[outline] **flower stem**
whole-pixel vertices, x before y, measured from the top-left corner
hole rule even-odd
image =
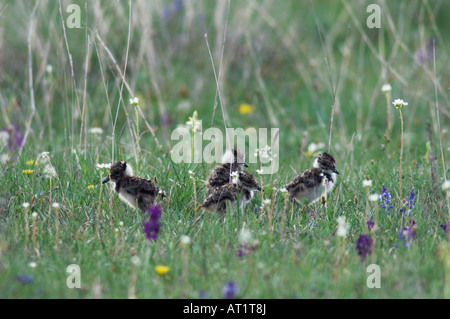
[[[401,125],[401,141],[400,156],[399,175],[399,192],[400,200],[402,200],[402,163],[403,145],[403,118],[401,109],[399,109]]]
[[[139,156],[140,148],[139,127],[139,118],[138,109],[136,105],[135,109],[136,125],[136,142],[137,146],[136,157],[136,175],[138,175],[139,171]]]
[[[391,116],[390,101],[389,96],[386,92],[387,108],[387,128],[386,132],[387,142],[390,138],[390,133],[392,125],[391,120]]]

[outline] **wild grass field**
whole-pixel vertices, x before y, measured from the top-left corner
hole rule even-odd
[[[357,1],[219,0],[48,1],[0,0],[0,255],[0,298],[450,298],[450,187],[449,183],[450,63],[449,58],[450,2],[442,0]],[[196,111],[206,128],[280,128],[277,136],[279,169],[275,174],[258,175],[259,163],[251,163],[247,171],[255,174],[263,189],[242,209],[230,204],[224,216],[195,210],[206,197],[205,181],[215,164],[199,163],[175,163],[172,159],[172,130],[185,125]],[[157,237],[153,242],[146,238],[143,226],[150,216],[123,203],[109,184],[100,184],[109,172],[97,166],[126,160],[138,175],[153,180],[166,192]],[[302,209],[290,203],[281,189],[301,171],[311,167],[319,152],[328,151],[335,156],[339,177],[334,190],[321,200]],[[376,3],[380,9],[380,28],[369,28],[367,7]],[[79,265],[80,288],[68,288],[68,283],[77,283],[69,265]],[[402,99],[409,104],[398,110],[393,104],[394,99]],[[80,29],[76,27],[77,18],[70,4],[79,6]],[[138,108],[129,102],[137,96]],[[380,288],[370,288],[370,283],[380,283]]]

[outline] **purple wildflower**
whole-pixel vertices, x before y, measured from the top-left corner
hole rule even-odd
[[[170,6],[164,7],[161,13],[161,15],[164,21],[166,21],[166,22],[172,19],[173,15],[178,11],[179,11],[183,10],[184,6],[183,1],[181,0],[174,0]]]
[[[410,193],[406,198],[405,204],[404,207],[400,208],[400,213],[404,215],[405,217],[407,214],[407,208],[410,216],[411,214],[412,209],[414,209],[415,205],[415,193],[413,188]]]
[[[183,9],[184,7],[183,0],[174,0],[172,4],[174,8],[175,11],[179,11]]]
[[[33,282],[33,277],[32,277],[28,275],[18,275],[17,277],[16,275],[16,280],[22,283],[27,284]]]
[[[448,223],[442,224],[439,226],[444,230],[444,234],[447,235],[447,234],[450,229],[450,221],[446,222]]]
[[[357,240],[356,247],[357,251],[358,249],[358,254],[361,258],[361,262],[364,262],[366,258],[367,254],[371,254],[373,250],[373,241],[370,236],[366,234],[362,234],[362,236],[361,234]]]
[[[162,209],[161,211],[161,206],[157,205],[153,205],[148,209],[149,217],[150,217],[148,221],[144,222],[143,225],[145,235],[151,242],[156,241],[156,239],[160,231],[160,227],[159,218],[160,220]]]
[[[239,287],[231,280],[227,282],[223,288],[222,293],[223,291],[224,299],[232,299],[236,297],[236,296],[239,292]]]
[[[202,299],[209,299],[209,297],[207,293],[203,290],[200,290],[199,293],[199,298]]]
[[[160,117],[160,121],[162,126],[169,126],[171,124],[171,120],[169,114],[167,113],[162,113]]]
[[[16,124],[12,124],[12,125],[1,128],[3,132],[7,132],[9,135],[8,143],[8,147],[10,151],[14,151],[23,147],[23,135],[21,134],[19,126]]]
[[[382,202],[381,206],[389,215],[390,213],[390,209],[394,207],[393,206],[391,203],[391,196],[389,192],[388,191],[387,186],[386,188],[383,184],[382,188],[382,192],[380,196],[380,201]]]
[[[367,226],[369,231],[371,231],[373,228],[375,224],[375,222],[373,220],[373,216],[371,216],[369,220],[367,222]]]
[[[241,249],[240,247],[237,251],[237,256],[240,258],[242,258],[246,256],[250,255],[251,252],[249,248],[246,244],[241,244]]]
[[[402,242],[404,247],[409,247],[409,244],[411,240],[412,240],[414,236],[411,228],[409,227],[402,227],[399,232],[398,237],[399,241]],[[399,245],[395,246],[398,247],[398,246]]]
[[[161,15],[164,21],[169,21],[172,17],[173,14],[172,9],[171,7],[164,7],[162,10]]]

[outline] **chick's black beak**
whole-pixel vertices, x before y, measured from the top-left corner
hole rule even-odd
[[[247,163],[244,162],[243,165],[245,167],[249,167]]]
[[[339,175],[339,173],[337,169],[335,167],[332,171],[337,174]]]
[[[104,184],[108,182],[109,182],[110,178],[108,175],[102,182],[102,184]]]

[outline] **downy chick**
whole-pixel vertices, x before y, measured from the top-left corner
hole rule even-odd
[[[109,176],[102,181],[102,184],[107,183],[109,181],[115,183],[115,191],[119,194],[119,198],[130,206],[134,208],[138,207],[141,211],[145,212],[153,203],[156,197],[160,194],[163,199],[166,194],[157,187],[152,181],[142,178],[133,175],[132,167],[124,161],[119,161],[112,166],[109,173]]]
[[[304,199],[307,199],[307,204],[315,202],[326,192],[327,193],[331,191],[335,185],[338,172],[335,165],[336,163],[335,158],[327,152],[323,152],[318,156],[313,165],[314,168],[307,169],[293,179],[294,180],[285,186],[290,195],[290,200],[300,202]]]

